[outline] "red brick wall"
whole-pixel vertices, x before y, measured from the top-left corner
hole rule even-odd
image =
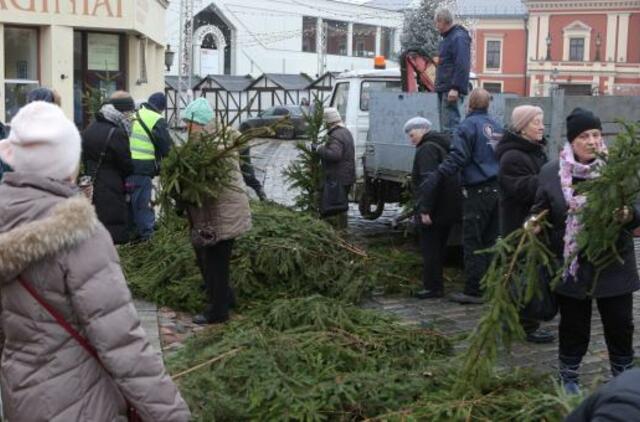
[[[603,59],[607,42],[607,15],[603,13],[590,15],[583,14],[561,15],[554,15],[550,16],[550,22],[549,26],[552,40],[551,51],[552,60],[562,60],[563,54],[563,45],[564,37],[562,32],[563,28],[575,21],[580,21],[592,28],[591,38],[590,55],[588,61],[594,60],[596,50],[595,41],[596,35],[599,31],[601,38],[601,56]]]
[[[640,13],[635,13],[630,16],[630,24],[628,46],[628,63],[640,63]]]

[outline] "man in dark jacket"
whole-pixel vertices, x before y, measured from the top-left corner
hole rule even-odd
[[[535,201],[535,197],[538,186],[538,175],[542,167],[547,161],[545,150],[543,110],[539,107],[528,105],[522,105],[514,109],[512,113],[510,128],[506,131],[505,136],[497,145],[496,152],[499,162],[498,180],[500,188],[500,232],[503,238],[521,227],[530,214],[530,210]],[[533,343],[549,343],[554,341],[554,335],[550,332],[540,328],[540,321],[521,316],[520,321],[526,335],[526,340]]]
[[[625,372],[601,387],[594,393],[586,399],[566,418],[565,422],[613,422],[640,421],[640,369],[636,368]]]
[[[438,165],[446,158],[450,147],[450,142],[448,136],[432,131],[430,121],[422,117],[415,117],[406,122],[404,129],[412,144],[417,147],[413,164],[412,183],[415,190],[416,210],[416,222],[419,226],[420,244],[423,261],[423,270],[422,279],[424,289],[415,295],[421,299],[438,298],[443,297],[444,288],[443,283],[443,266],[447,242],[452,226],[461,220],[462,199],[458,175],[448,177],[439,185],[436,197],[436,207],[429,213],[422,203],[422,195],[418,188],[422,182],[426,174],[437,169]]]
[[[135,118],[133,123],[130,144],[131,153],[134,170],[133,174],[127,178],[127,185],[131,192],[130,208],[131,212],[131,221],[135,227],[134,239],[141,240],[148,240],[153,234],[155,222],[155,213],[151,205],[152,187],[152,179],[158,174],[161,160],[168,155],[172,145],[172,141],[168,130],[168,126],[162,114],[166,106],[166,98],[163,93],[159,92],[151,95],[146,103],[134,114]]]
[[[266,194],[260,181],[256,176],[254,167],[251,161],[251,151],[250,146],[240,151],[240,166],[242,174],[245,184],[254,190],[260,201],[264,201],[267,199]]]
[[[436,72],[436,90],[438,94],[440,105],[440,119],[442,131],[453,133],[461,120],[461,109],[464,96],[468,94],[470,63],[470,50],[471,38],[468,32],[464,27],[454,24],[452,12],[444,8],[437,11],[435,17],[436,28],[443,38],[439,46],[439,60]]]
[[[499,232],[498,189],[497,179],[498,163],[494,150],[495,146],[502,136],[502,129],[500,124],[487,114],[491,96],[486,90],[480,88],[472,91],[469,102],[470,112],[454,133],[453,148],[445,160],[438,166],[437,170],[430,173],[422,184],[424,213],[430,215],[435,208],[436,194],[443,178],[462,172],[463,200],[463,236],[464,260],[466,280],[464,292],[453,294],[451,300],[464,304],[478,304],[483,302],[480,282],[489,266],[491,258],[488,254],[478,254],[474,252],[486,249],[494,245]]]
[[[324,112],[324,118],[327,129],[327,141],[317,149],[317,153],[321,160],[325,176],[325,180],[330,180],[335,181],[342,185],[348,194],[356,180],[355,165],[355,147],[353,137],[347,128],[343,125],[341,117],[337,109],[333,108],[327,108]],[[347,211],[336,216],[333,222],[337,228],[346,228],[347,224]]]

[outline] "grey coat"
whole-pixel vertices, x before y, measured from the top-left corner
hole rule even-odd
[[[579,267],[576,281],[571,278],[561,281],[556,288],[556,293],[578,299],[583,299],[589,296],[596,298],[613,297],[629,293],[640,289],[640,282],[637,269],[632,234],[632,230],[640,225],[640,210],[636,204],[634,208],[634,219],[620,234],[618,242],[618,250],[624,263],[616,262],[603,269],[594,289],[595,267],[583,257],[579,258]],[[559,261],[563,261],[564,238],[567,214],[567,205],[561,189],[558,159],[542,167],[538,180],[538,187],[535,203],[532,209],[533,215],[545,210],[549,210],[548,220],[552,226],[548,232],[550,246]]]
[[[98,220],[93,207],[88,200],[77,196],[71,184],[22,173],[7,173],[0,187],[0,292],[2,307],[3,352],[1,361],[0,384],[6,419],[13,421],[126,421],[125,397],[132,403],[144,421],[189,421],[190,413],[176,387],[166,372],[160,354],[151,347],[142,328],[119,264],[119,259],[108,232]],[[21,274],[97,351],[104,368],[57,323],[16,279]]]
[[[355,147],[353,138],[348,129],[342,126],[335,126],[328,131],[326,143],[318,148],[317,152],[321,159],[326,179],[335,180],[345,186],[353,185],[356,181],[355,164]]]

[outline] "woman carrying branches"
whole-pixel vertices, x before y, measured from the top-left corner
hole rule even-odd
[[[578,248],[578,236],[583,228],[578,214],[586,206],[586,196],[576,192],[576,186],[585,181],[598,178],[605,162],[602,158],[606,151],[602,136],[601,120],[588,110],[577,108],[567,117],[567,134],[568,142],[561,151],[559,159],[545,165],[541,170],[535,204],[531,210],[535,214],[548,209],[548,220],[551,226],[548,233],[551,249],[558,260],[565,263],[565,268],[556,290],[560,314],[559,335],[559,378],[567,393],[579,393],[579,366],[589,346],[592,305],[592,300],[596,299],[602,322],[613,376],[633,367],[633,302],[632,293],[640,288],[631,231],[640,224],[640,210],[637,205],[631,207],[625,206],[614,210],[614,221],[620,225],[621,229],[617,244],[620,259],[597,271],[595,264],[587,259]],[[525,224],[525,229],[539,232],[542,228],[533,218]]]
[[[226,322],[229,318],[229,308],[235,303],[235,297],[229,282],[230,276],[230,264],[234,239],[250,230],[252,225],[250,209],[238,159],[232,162],[230,178],[215,198],[207,197],[199,204],[188,204],[186,208],[191,230],[191,240],[196,253],[198,264],[204,280],[208,303],[204,311],[193,318],[193,322],[200,325]],[[219,132],[221,143],[225,135],[219,131],[226,131],[215,124],[213,111],[207,100],[200,98],[189,104],[183,113],[182,118],[186,122],[190,141],[197,141],[206,136],[214,136]],[[211,186],[212,190],[217,190],[218,186]]]

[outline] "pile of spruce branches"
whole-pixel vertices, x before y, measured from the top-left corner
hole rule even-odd
[[[378,273],[370,263],[371,257],[364,251],[342,239],[329,225],[309,215],[298,213],[273,203],[252,203],[253,229],[237,240],[234,246],[231,270],[232,284],[241,303],[283,297],[295,297],[317,294],[338,298],[350,302],[358,302],[377,283]],[[133,293],[161,305],[192,312],[201,310],[204,298],[202,280],[188,235],[187,222],[171,213],[165,213],[152,240],[148,242],[120,247],[119,251],[126,276]]]
[[[560,401],[549,400],[546,394],[550,387],[541,379],[520,372],[502,378],[492,377],[483,390],[459,394],[453,390],[457,372],[450,361],[451,344],[444,336],[431,330],[401,325],[394,318],[317,295],[305,298],[277,300],[260,305],[224,327],[213,328],[197,335],[181,351],[169,358],[169,368],[190,406],[196,421],[229,420],[355,421],[360,420],[477,420],[496,421],[559,420],[566,412]]]

